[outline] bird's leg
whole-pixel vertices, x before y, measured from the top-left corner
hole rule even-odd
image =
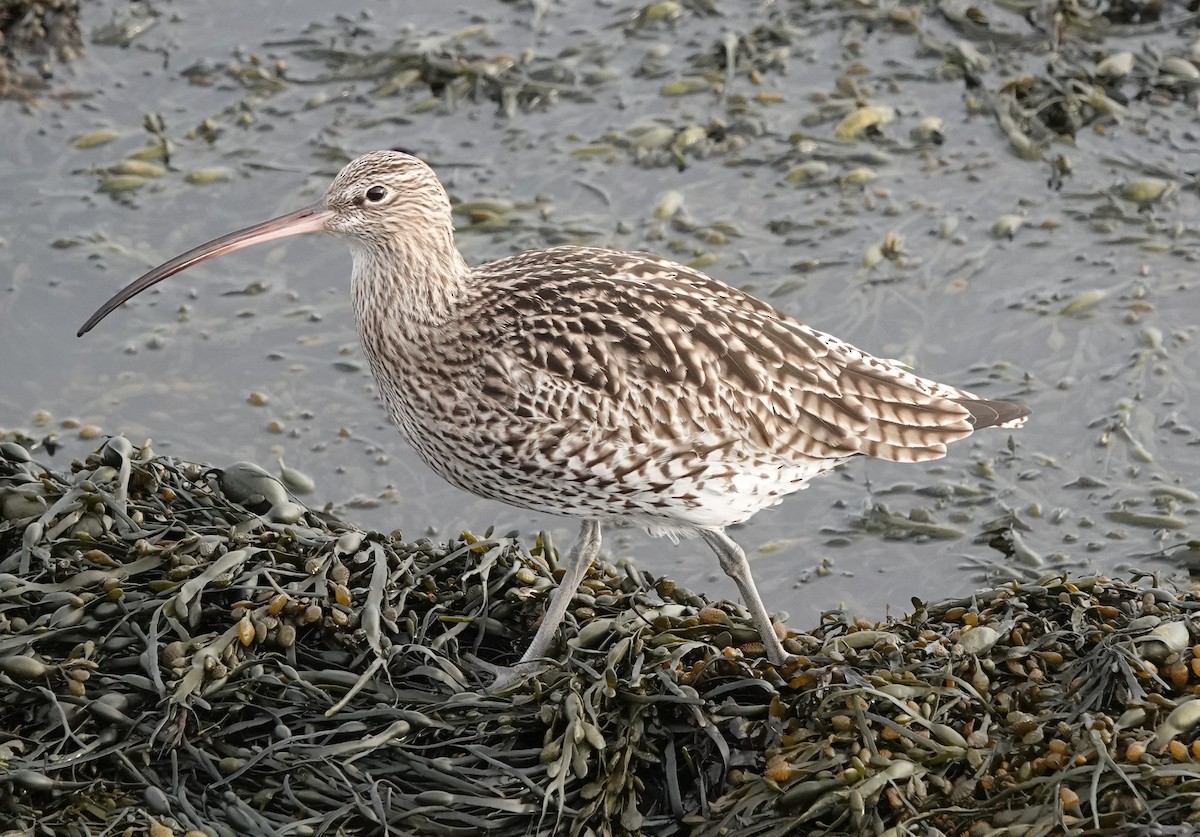
[[[578,538],[568,554],[565,564],[563,577],[552,596],[537,633],[521,659],[518,665],[543,657],[550,646],[556,631],[563,619],[572,599],[592,562],[598,554],[601,544],[601,529],[599,521],[592,519],[584,519]]]
[[[546,654],[573,598],[601,546],[601,523],[594,519],[585,519],[581,526],[579,535],[563,563],[564,576],[551,596],[550,602],[532,642],[517,664],[512,667],[495,667],[496,678],[489,691],[500,691],[518,680],[521,676],[533,668],[532,663]]]
[[[772,621],[756,588],[745,553],[721,528],[702,531],[703,537],[716,554],[723,570],[735,583],[749,611],[753,622],[760,634],[768,659],[776,665],[782,665],[788,656],[774,630]]]

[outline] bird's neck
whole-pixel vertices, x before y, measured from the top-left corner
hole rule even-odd
[[[380,317],[393,319],[402,330],[407,325],[422,327],[442,324],[452,319],[466,292],[470,269],[454,243],[452,235],[430,231],[438,240],[407,240],[384,247],[353,248],[354,264],[352,283],[352,298],[361,324]]]

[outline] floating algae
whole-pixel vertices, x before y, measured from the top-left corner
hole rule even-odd
[[[510,662],[527,640],[553,580],[554,550],[544,534],[527,553],[509,536],[462,537],[441,545],[364,531],[314,512],[284,495],[273,477],[243,464],[224,470],[159,456],[117,437],[63,475],[38,464],[18,443],[0,442],[0,816],[21,834],[39,826],[56,834],[201,832],[215,835],[403,833],[785,835],[1004,833],[1122,834],[1139,825],[1181,825],[1200,817],[1200,676],[1195,597],[1159,587],[1094,578],[1011,584],[938,605],[914,602],[914,614],[875,625],[830,612],[811,634],[791,634],[784,642],[798,659],[781,671],[760,660],[761,643],[742,610],[628,570],[596,565],[576,597],[553,665],[505,696],[482,691],[478,661]],[[299,509],[291,524],[270,513],[286,503]]]
[[[24,56],[53,57],[63,62],[71,61],[82,52],[82,41],[79,0],[6,0],[0,7],[0,97],[36,102],[36,97],[47,89],[47,78],[52,77],[52,64],[44,60],[39,63],[37,72],[24,71],[21,65]]]

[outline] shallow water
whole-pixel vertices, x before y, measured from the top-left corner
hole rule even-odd
[[[1190,57],[1196,47],[1161,25],[1036,30],[1019,16],[993,19],[985,30],[928,7],[916,28],[859,4],[784,9],[768,3],[737,16],[705,14],[703,4],[637,6],[474,3],[469,11],[377,1],[334,17],[327,4],[218,2],[173,8],[125,48],[90,41],[81,60],[56,68],[50,94],[35,104],[0,103],[1,160],[0,427],[62,437],[59,464],[91,447],[65,419],[155,442],[156,450],[211,463],[282,458],[317,480],[317,497],[362,524],[413,534],[551,527],[564,548],[574,534],[570,522],[487,503],[444,485],[411,454],[379,408],[352,330],[348,297],[349,256],[337,241],[315,237],[266,246],[193,269],[117,312],[82,341],[73,332],[98,303],[146,269],[204,240],[315,200],[342,161],[374,147],[403,147],[429,159],[455,199],[475,209],[460,218],[460,245],[472,262],[565,241],[643,249],[708,263],[705,270],[873,353],[908,360],[919,372],[993,396],[1025,399],[1035,416],[1024,431],[981,433],[924,467],[857,460],[738,530],[769,606],[790,611],[800,625],[840,603],[869,617],[910,607],[910,598],[958,595],[982,581],[1071,567],[1170,569],[1153,555],[1194,538],[1200,456],[1189,407],[1197,395],[1193,267],[1199,253],[1195,186],[1194,86],[1163,76],[1161,57]],[[1037,131],[1026,117],[1080,99],[1070,79],[1096,84],[1096,61],[1126,48],[1137,54],[1133,70],[1109,92],[1127,99],[1127,113],[1080,128],[1072,144]],[[734,596],[704,545],[658,543],[627,530],[609,535],[608,548],[689,586]],[[142,125],[146,114],[159,114],[174,146],[166,173],[135,190],[112,192],[110,167],[153,140]],[[842,142],[834,130],[857,101],[896,110],[877,133]],[[85,8],[87,33],[127,20],[134,7],[100,1]],[[1146,177],[1173,183],[1166,197],[1139,208],[1124,187]],[[1019,154],[997,113],[1019,116],[1041,160]],[[744,36],[731,83],[719,62],[728,35]],[[912,137],[927,116],[944,119],[944,143]],[[116,132],[111,142],[80,149],[72,140],[103,128]],[[186,174],[220,166],[229,179],[197,186]],[[670,192],[683,198],[675,216],[654,215]],[[1056,189],[1052,160],[1068,156],[1071,172]],[[690,78],[702,92],[663,95]],[[876,252],[891,232],[902,242],[887,255]],[[1037,92],[1048,78],[1073,95]]]

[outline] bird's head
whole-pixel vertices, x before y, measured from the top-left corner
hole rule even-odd
[[[451,223],[451,206],[448,196],[432,169],[419,159],[403,152],[386,150],[369,153],[346,165],[331,184],[322,201],[325,213],[323,224],[325,230],[345,239],[353,246],[359,242],[368,247],[388,248],[397,240],[413,236],[419,238],[422,230],[433,227],[443,228]]]

